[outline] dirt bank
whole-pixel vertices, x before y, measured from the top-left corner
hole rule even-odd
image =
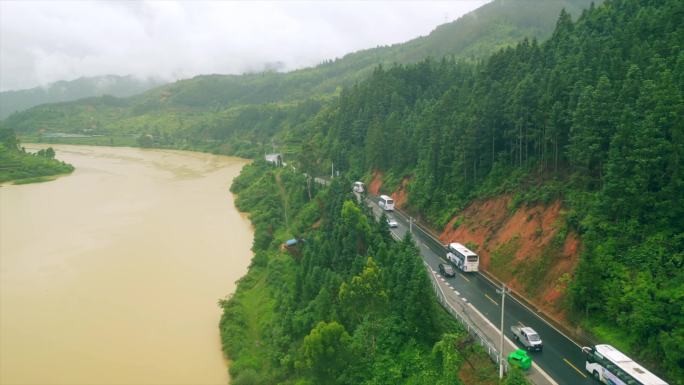
[[[564,316],[561,305],[569,279],[577,264],[581,245],[576,234],[565,229],[562,206],[559,200],[546,205],[523,206],[516,209],[510,209],[512,196],[502,196],[497,198],[475,201],[449,222],[439,237],[443,243],[458,242],[474,246],[481,258],[483,268],[508,284],[517,291],[525,296],[546,312],[562,320]]]

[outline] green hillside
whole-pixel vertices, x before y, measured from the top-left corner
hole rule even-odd
[[[336,179],[328,189],[315,184],[307,192],[305,176],[288,168],[275,169],[262,160],[246,166],[230,188],[237,195],[236,206],[248,212],[255,229],[253,248],[255,255],[246,276],[240,279],[235,295],[220,301],[223,312],[220,327],[224,351],[231,360],[231,384],[405,384],[426,385],[481,384],[522,385],[527,383],[517,371],[512,371],[504,382],[499,382],[495,368],[484,350],[469,335],[437,302],[417,248],[410,237],[395,243],[384,219],[378,220],[357,203],[349,188],[350,181],[343,178]],[[286,249],[281,244],[294,236],[301,238],[299,243]],[[469,373],[470,382],[461,381],[462,373]]]
[[[21,135],[56,132],[112,136],[152,135],[157,146],[206,149],[248,156],[258,153],[260,143],[270,141],[269,137],[254,136],[250,133],[243,135],[245,128],[241,119],[247,114],[261,113],[264,104],[269,104],[268,110],[288,114],[291,108],[299,109],[301,104],[319,103],[337,95],[341,86],[350,85],[367,77],[378,64],[415,63],[429,56],[440,58],[446,56],[468,60],[494,52],[501,47],[513,44],[524,37],[546,38],[551,34],[555,18],[563,7],[578,15],[583,7],[589,4],[590,0],[563,0],[538,2],[533,0],[494,1],[453,22],[440,26],[429,35],[402,44],[365,50],[314,67],[286,73],[271,72],[245,75],[205,75],[163,86],[137,96],[123,99],[107,97],[85,99],[78,102],[43,105],[7,118],[7,124]],[[218,129],[232,132],[227,144],[224,135],[217,137],[212,133]],[[251,150],[245,151],[246,143],[251,143]],[[32,135],[31,140],[42,140]]]
[[[14,112],[22,111],[41,104],[72,101],[88,97],[107,95],[119,97],[126,97],[141,93],[155,87],[160,86],[163,82],[151,79],[142,80],[131,76],[123,76],[108,75],[93,77],[83,77],[70,81],[60,81],[50,84],[45,87],[39,87],[23,90],[6,91],[0,92],[0,119],[4,119]]]
[[[682,384],[684,363],[684,139],[684,23],[684,3],[677,1],[615,0],[590,10],[574,23],[566,12],[560,16],[552,38],[542,43],[527,39],[476,64],[429,60],[414,65],[380,68],[366,81],[345,89],[333,103],[323,109],[297,137],[307,138],[298,157],[300,167],[309,174],[326,173],[332,161],[343,174],[368,178],[372,171],[384,172],[386,192],[390,192],[405,179],[409,210],[440,229],[473,200],[503,194],[514,195],[513,204],[561,201],[567,209],[560,227],[562,235],[571,230],[580,234],[584,248],[577,270],[568,272],[569,286],[567,308],[574,323],[594,333],[598,339],[623,349],[676,384]],[[539,265],[535,274],[543,280],[545,267]],[[279,142],[287,143],[288,137],[282,133]]]
[[[301,171],[314,175],[328,173],[332,162],[346,177],[368,178],[373,171],[383,171],[388,192],[405,180],[408,209],[439,229],[475,199],[506,194],[514,196],[513,203],[561,201],[567,211],[558,227],[581,235],[583,250],[577,271],[568,272],[569,287],[566,306],[572,323],[593,332],[601,341],[611,343],[677,385],[684,383],[684,112],[684,1],[614,0],[584,12],[575,22],[566,11],[556,18],[555,29],[547,40],[526,39],[476,61],[459,58],[422,60],[406,64],[375,66],[363,81],[322,92],[317,72],[361,62],[345,58],[310,70],[234,77],[201,77],[154,90],[131,99],[100,99],[39,107],[13,117],[6,122],[24,134],[84,131],[137,137],[140,145],[190,148],[253,156],[275,147],[291,153],[289,160]],[[352,75],[342,70],[337,80]],[[265,202],[272,209],[278,205],[271,200]],[[231,88],[218,85],[230,81]]]

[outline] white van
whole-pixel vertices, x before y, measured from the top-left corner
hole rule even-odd
[[[394,209],[394,202],[392,198],[386,195],[381,195],[378,203],[379,207],[385,210],[386,211],[393,211]]]
[[[359,181],[358,181],[354,183],[353,187],[353,191],[357,193],[363,193],[364,191],[364,183]]]

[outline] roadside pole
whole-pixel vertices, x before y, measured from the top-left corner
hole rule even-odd
[[[504,346],[504,309],[505,297],[506,293],[511,290],[507,288],[503,282],[502,285],[502,289],[496,292],[501,294],[501,320],[500,329],[501,337],[500,341],[499,358],[499,378],[501,379],[503,378],[504,366],[503,356]]]

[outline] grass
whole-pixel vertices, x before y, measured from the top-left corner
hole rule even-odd
[[[99,136],[76,138],[51,138],[41,137],[34,135],[29,136],[24,136],[20,138],[22,142],[27,143],[65,144],[80,145],[106,146],[121,147],[139,147],[139,143],[137,141],[137,137],[131,136],[130,135],[124,136],[117,135],[113,136]]]
[[[267,270],[260,268],[251,268],[247,275],[240,280],[238,290],[230,301],[231,315],[230,319],[233,323],[223,319],[221,323],[221,332],[225,350],[237,357],[228,357],[234,360],[230,368],[231,377],[238,380],[242,373],[250,373],[255,370],[261,374],[270,373],[270,363],[267,352],[268,348],[264,343],[264,337],[261,332],[267,329],[274,316],[274,303],[267,284]]]
[[[499,384],[498,373],[497,367],[485,352],[480,349],[475,349],[474,353],[468,353],[467,359],[461,366],[458,373],[458,377],[464,385],[495,385]]]
[[[619,350],[625,352],[633,351],[632,337],[627,333],[614,326],[616,325],[608,325],[596,320],[585,320],[582,326],[603,343],[607,343],[615,347]]]
[[[67,174],[58,174],[60,175],[42,176],[25,178],[12,181],[11,180],[12,184],[16,185],[20,185],[45,182],[50,181],[51,181],[58,178],[60,176],[65,175]]]
[[[489,270],[501,279],[510,280],[515,273],[512,263],[515,258],[515,254],[520,247],[520,236],[515,236],[507,242],[502,244],[492,252]]]

